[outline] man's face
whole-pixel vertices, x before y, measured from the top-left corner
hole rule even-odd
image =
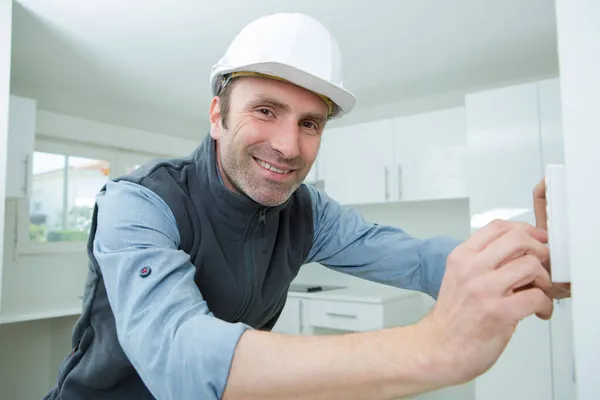
[[[214,98],[210,109],[211,135],[217,142],[219,168],[226,185],[232,190],[242,192],[264,206],[274,206],[285,202],[303,181],[310,170],[316,158],[321,141],[321,137],[327,118],[328,107],[320,97],[306,90],[291,84],[271,79],[252,77],[244,77],[233,80],[229,101],[229,111],[224,125],[221,121],[221,106],[219,97]]]

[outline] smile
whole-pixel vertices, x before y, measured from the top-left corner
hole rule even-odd
[[[270,171],[281,174],[286,174],[290,172],[291,170],[289,169],[285,170],[279,169],[273,166],[266,162],[259,159],[255,158],[256,162],[265,169],[266,169]]]

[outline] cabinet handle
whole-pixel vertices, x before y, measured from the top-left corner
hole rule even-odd
[[[388,167],[384,167],[384,177],[385,195],[385,199],[386,201],[389,200],[390,195],[389,188],[389,171]]]
[[[344,314],[327,312],[326,315],[333,317],[339,317],[343,318],[356,319],[357,317],[356,315],[348,314]]]
[[[28,196],[29,180],[29,157],[28,153],[25,157],[24,163],[24,167],[25,175],[23,191],[24,191],[24,196],[26,197]]]
[[[397,175],[398,194],[398,198],[401,199],[403,195],[402,174],[403,173],[402,166],[400,165],[398,165],[397,169],[398,177]]]

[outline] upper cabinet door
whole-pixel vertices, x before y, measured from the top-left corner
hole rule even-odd
[[[467,171],[471,213],[476,214],[486,213],[492,217],[507,219],[519,214],[532,214],[532,192],[534,187],[543,178],[540,138],[537,83],[529,83],[467,95],[465,100],[468,132],[469,157]]]
[[[391,200],[392,192],[393,143],[392,134],[392,119],[385,119],[372,122],[330,129],[323,133],[319,165],[323,175],[325,191],[333,198],[343,204],[358,204],[387,202]]]
[[[394,156],[395,166],[393,170],[394,174],[394,200],[408,201],[442,199],[467,197],[465,164],[467,136],[464,107],[459,107],[444,110],[401,117],[394,119]]]
[[[7,178],[6,193],[6,197],[29,197],[31,193],[32,159],[34,150],[35,138],[36,116],[36,101],[29,99],[11,95],[9,103],[9,128],[8,135]]]

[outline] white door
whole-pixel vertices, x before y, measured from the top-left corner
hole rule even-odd
[[[343,204],[380,203],[391,200],[393,156],[392,119],[381,120],[326,130],[323,134],[320,160],[323,160],[323,167],[324,189],[333,198]]]
[[[600,380],[597,370],[600,357],[600,319],[598,315],[600,308],[600,269],[598,265],[598,229],[600,225],[600,215],[598,201],[600,197],[598,151],[600,147],[600,120],[598,106],[600,102],[600,29],[600,2],[593,0],[556,0],[558,54],[561,73],[560,80],[566,185],[566,194],[570,263],[570,272],[572,287],[572,314],[576,393],[579,400],[597,399],[600,395]]]
[[[574,352],[572,342],[572,303],[571,299],[555,301],[555,309],[552,320],[550,321],[551,337],[552,375],[554,400],[576,399],[574,376]],[[538,86],[542,159],[544,166],[551,164],[564,164],[564,142],[563,138],[561,101],[559,78],[539,82]]]

